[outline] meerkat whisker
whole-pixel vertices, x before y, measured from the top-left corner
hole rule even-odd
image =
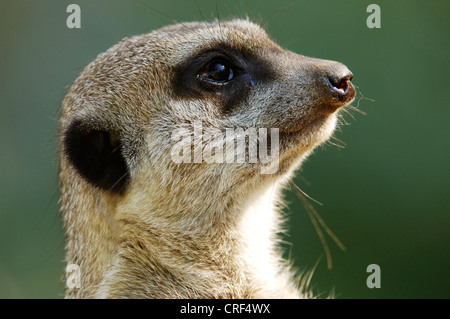
[[[303,195],[304,196],[316,203],[322,206],[324,205],[320,202],[316,200],[307,194],[299,187],[298,187],[292,180],[291,178],[290,182],[293,187],[294,185],[294,187],[297,191],[302,193]]]
[[[330,237],[338,246],[343,252],[347,249],[335,234],[334,234],[325,222],[320,216],[317,211],[307,200],[308,199],[312,200],[318,204],[323,205],[323,204],[315,200],[309,196],[303,191],[292,181],[290,181],[293,186],[298,196],[302,201],[304,206],[319,237],[324,249],[326,256],[328,269],[332,269],[332,259],[330,251],[324,235],[320,228],[321,225],[323,228]]]
[[[347,109],[358,112],[360,114],[365,116],[366,114],[367,116],[367,113],[361,110],[357,107],[350,105],[346,106]],[[373,99],[372,101],[374,101]]]
[[[347,106],[344,108],[342,108],[342,111],[347,114],[354,120],[356,120],[354,116],[352,116],[354,115],[350,113],[348,109],[351,109]]]
[[[329,140],[328,139],[327,143],[331,143],[333,145],[343,149],[345,148],[347,144],[343,141],[339,139],[334,136],[331,136],[330,139],[331,139],[337,142],[338,143],[334,143]]]

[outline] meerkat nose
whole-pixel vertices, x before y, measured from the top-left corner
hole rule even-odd
[[[328,84],[331,90],[332,94],[339,98],[339,101],[346,102],[352,99],[355,95],[355,90],[351,82],[353,78],[353,73],[344,66],[340,65],[342,67],[334,68],[326,73],[325,77]]]

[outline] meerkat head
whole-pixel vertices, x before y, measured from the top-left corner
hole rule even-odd
[[[218,221],[212,217],[225,215],[232,205],[242,204],[261,188],[287,176],[315,147],[329,138],[334,130],[339,109],[353,101],[355,91],[351,83],[353,75],[344,65],[336,62],[305,57],[286,50],[277,45],[260,26],[245,20],[234,20],[209,23],[185,23],[163,28],[148,34],[127,38],[96,58],[77,79],[64,100],[60,124],[61,140],[61,174],[63,193],[62,204],[69,238],[68,251],[72,262],[83,263],[82,258],[89,258],[111,263],[123,234],[115,221],[129,219],[171,224],[174,229],[211,229]],[[86,238],[95,243],[103,233],[108,239],[108,247],[91,253]],[[267,146],[268,160],[262,160],[261,145]],[[102,231],[92,231],[92,225],[103,225]],[[236,151],[238,145],[244,145],[243,152]],[[94,274],[102,266],[92,266]],[[249,142],[256,135],[256,143]]]

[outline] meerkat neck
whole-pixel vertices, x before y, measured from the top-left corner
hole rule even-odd
[[[280,264],[284,262],[279,245],[280,241],[279,235],[282,230],[282,214],[279,206],[281,190],[279,184],[274,184],[269,187],[259,196],[251,200],[246,208],[242,213],[242,217],[239,229],[242,257],[246,265],[247,273],[254,283],[258,285],[263,289],[270,287],[269,295],[280,295],[283,289],[288,286],[288,282],[281,278],[286,275],[280,272]]]
[[[277,234],[280,230],[280,214],[277,208],[279,189],[278,184],[266,189],[265,193],[251,198],[243,205],[230,206],[228,211],[221,211],[221,217],[225,218],[226,214],[233,215],[234,222],[217,218],[208,231],[197,229],[180,228],[168,223],[150,219],[146,221],[134,219],[134,214],[117,216],[120,233],[113,258],[104,258],[104,264],[93,270],[101,272],[95,278],[102,278],[94,297],[117,297],[188,298],[230,298],[234,297],[249,298],[260,298],[285,293],[290,280],[285,273],[280,273],[281,254],[277,251]],[[298,296],[293,286],[291,296]],[[134,286],[133,292],[130,296],[129,286]],[[197,283],[195,288],[191,287],[193,282]],[[160,289],[166,284],[171,286]],[[152,289],[153,285],[158,288]]]

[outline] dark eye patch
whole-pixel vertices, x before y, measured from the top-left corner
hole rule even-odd
[[[178,98],[207,99],[214,101],[221,105],[221,109],[226,113],[230,111],[240,103],[245,103],[251,88],[262,82],[269,81],[274,78],[274,74],[268,62],[262,59],[248,53],[244,54],[238,50],[225,45],[218,45],[217,47],[199,53],[187,59],[182,63],[174,68],[173,90]]]
[[[67,129],[64,135],[64,150],[68,159],[77,170],[82,177],[92,184],[102,189],[115,193],[123,193],[129,181],[129,171],[122,153],[122,146],[117,134],[112,131],[86,127],[81,121],[76,121]]]

